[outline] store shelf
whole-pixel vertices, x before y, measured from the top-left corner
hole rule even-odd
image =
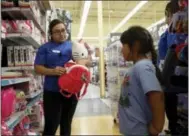
[[[27,114],[30,107],[33,106],[36,102],[40,100],[41,94],[40,96],[41,93],[37,95],[33,100],[28,103],[27,107],[24,111],[18,112],[12,115],[9,120],[6,121],[6,123],[9,129],[13,129]]]
[[[9,19],[14,19],[14,20],[18,19],[22,20],[20,19],[25,19],[32,20],[37,28],[44,34],[45,34],[45,32],[42,28],[40,24],[35,17],[35,16],[31,9],[29,8],[22,8],[15,7],[11,8],[5,8],[1,9],[2,14],[2,18],[4,19],[11,18]]]
[[[2,79],[1,81],[1,85],[2,87],[15,84],[26,82],[30,81],[30,78],[12,78],[10,79]]]
[[[37,42],[31,35],[24,33],[9,33],[11,34],[7,34],[5,39],[3,40],[2,41],[3,45],[22,45],[20,46],[25,45],[33,45],[34,48],[36,48],[40,47],[40,43]]]
[[[106,49],[107,52],[110,48],[117,47],[121,46],[121,42],[118,40],[115,41],[109,44],[107,48]]]
[[[1,68],[1,72],[3,72],[15,70],[34,70],[34,66],[21,66],[17,67],[3,67]]]
[[[39,101],[39,100],[41,97],[42,92],[41,90],[39,94],[37,91],[37,95],[34,97],[33,98],[27,105],[27,107],[31,107],[32,106],[38,101]]]
[[[42,90],[41,90],[34,92],[29,95],[26,95],[26,99],[32,99],[42,93]]]

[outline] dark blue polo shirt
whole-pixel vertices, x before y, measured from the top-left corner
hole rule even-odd
[[[49,42],[41,46],[38,50],[35,60],[35,65],[43,65],[48,68],[54,68],[57,66],[64,66],[64,64],[68,62],[68,61],[72,59],[72,45],[70,41],[66,41],[62,43]],[[58,80],[59,76],[45,76],[44,89],[46,91],[59,92],[60,89],[58,85]]]

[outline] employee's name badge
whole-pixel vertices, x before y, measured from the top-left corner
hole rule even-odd
[[[58,53],[59,55],[60,51],[58,50],[52,50],[53,53]]]

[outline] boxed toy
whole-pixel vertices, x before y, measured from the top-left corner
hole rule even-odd
[[[10,67],[15,65],[14,60],[14,47],[12,46],[7,46],[7,54],[8,66]]]
[[[20,56],[19,52],[20,50],[19,46],[14,46],[14,58],[15,66],[20,66],[20,62],[19,59],[20,61]]]
[[[1,3],[2,8],[7,8],[14,7],[14,3],[13,0],[2,0]]]
[[[23,46],[22,49],[23,47],[24,57],[24,65],[31,66],[33,66],[34,61],[35,57],[35,52],[33,46],[27,45],[29,46]]]

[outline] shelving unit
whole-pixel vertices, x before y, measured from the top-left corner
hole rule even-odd
[[[12,78],[10,79],[2,79],[1,81],[1,85],[2,87],[12,85],[21,83],[30,81],[30,78]]]
[[[41,14],[36,17],[37,15],[33,12],[37,7],[33,8],[33,7],[28,8],[12,7],[2,8],[1,11],[1,20],[30,20],[34,23],[33,24],[36,29],[32,28],[32,32],[37,29],[41,32],[38,32],[41,36],[46,37],[46,24],[43,23],[46,23],[46,10],[43,4],[43,2],[37,1],[38,7],[41,8],[40,10]],[[12,46],[24,46],[31,45],[36,49],[40,47],[41,43],[42,40],[40,39],[37,40],[34,35],[29,32],[24,32],[26,33],[1,33],[1,40],[2,46],[0,46],[0,51],[3,52],[2,49],[5,49],[1,47]],[[26,101],[27,99],[27,104],[25,110],[13,113],[9,118],[9,119],[5,121],[9,129],[13,131],[14,127],[20,123],[24,117],[30,114],[30,110],[36,103],[37,102],[41,100],[42,94],[42,90],[37,90],[25,96]],[[5,87],[13,86],[18,85],[22,83],[27,83],[32,81],[32,78],[28,77],[16,77],[14,78],[3,78],[0,83],[1,85],[1,90]],[[33,72],[34,68],[33,66],[26,66],[6,67],[2,67],[2,65],[0,62],[2,69],[1,67],[2,74],[3,72],[14,71],[26,71]],[[2,60],[2,56],[1,55],[0,60]]]
[[[12,44],[17,45],[22,45],[20,46],[25,45],[33,45],[33,46],[36,50],[39,46],[40,48],[40,43],[37,42],[30,34],[22,33],[14,33],[10,34],[10,33],[5,36],[5,39],[2,40],[3,45],[5,42],[5,45],[10,45],[8,44],[14,45]]]
[[[14,67],[2,67],[1,70],[2,73],[6,71],[17,70],[34,70],[34,66],[18,66]]]
[[[12,8],[6,8],[1,10],[2,14],[2,18],[7,18],[7,17],[11,19],[25,19],[32,20],[37,28],[44,34],[45,34],[45,31],[40,24],[36,19],[34,14],[30,8],[20,8],[14,7]]]
[[[6,123],[9,128],[9,129],[13,129],[24,117],[28,115],[29,111],[28,111],[30,108],[31,107],[38,101],[39,101],[39,100],[41,97],[41,93],[36,93],[36,96],[34,97],[33,98],[27,105],[27,108],[23,111],[17,112],[11,116],[9,120],[6,121]]]
[[[106,97],[110,100],[112,112],[113,117],[115,122],[118,122],[117,114],[118,110],[118,104],[120,93],[121,88],[121,84],[123,80],[125,74],[128,70],[131,65],[132,67],[132,63],[130,62],[125,62],[122,56],[121,50],[122,46],[122,45],[119,40],[114,40],[116,41],[111,42],[105,50],[106,54],[107,78],[107,93]]]

